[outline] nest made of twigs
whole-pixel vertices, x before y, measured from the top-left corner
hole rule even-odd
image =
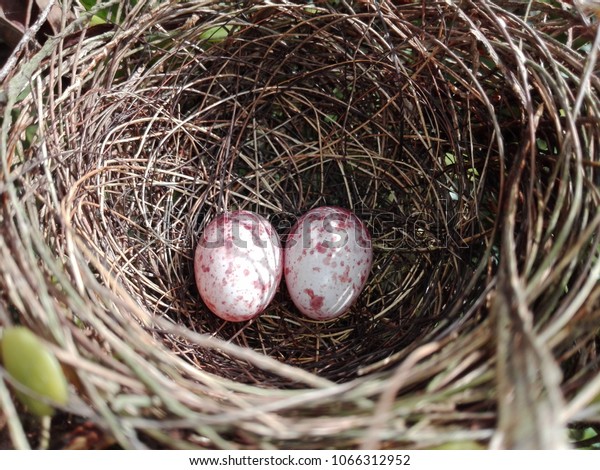
[[[587,404],[599,390],[596,349],[598,318],[598,79],[593,58],[595,24],[577,9],[567,5],[430,2],[397,6],[391,2],[321,5],[197,1],[156,6],[140,1],[115,29],[97,34],[76,24],[61,37],[53,38],[11,75],[7,89],[12,127],[4,126],[1,253],[7,261],[0,267],[3,323],[22,322],[53,342],[79,393],[69,411],[96,423],[123,446],[212,447],[420,447],[467,441],[470,445],[559,447],[567,442],[564,428],[598,416]],[[363,293],[347,315],[325,323],[301,317],[282,286],[266,311],[255,320],[238,324],[222,322],[202,304],[193,282],[193,251],[203,227],[223,210],[248,209],[268,217],[282,237],[300,214],[323,204],[349,208],[368,224],[374,241],[373,270]],[[27,66],[39,60],[43,66],[36,72]]]

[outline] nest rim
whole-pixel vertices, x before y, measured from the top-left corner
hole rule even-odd
[[[399,445],[417,442],[418,433],[399,439],[395,434],[410,412],[411,392],[425,386],[433,410],[438,401],[435,391],[456,405],[443,419],[439,434],[426,441],[432,445],[465,435],[467,441],[486,442],[494,436],[492,404],[480,397],[492,380],[493,361],[502,350],[489,344],[497,316],[492,294],[515,279],[505,243],[528,247],[533,235],[540,235],[551,251],[566,253],[565,262],[546,261],[588,295],[587,306],[598,296],[583,274],[598,271],[593,258],[582,264],[566,243],[567,233],[557,221],[579,229],[568,241],[590,254],[598,219],[577,213],[578,200],[565,210],[565,190],[548,181],[539,199],[523,180],[518,163],[540,143],[538,134],[527,144],[516,145],[516,138],[529,135],[519,127],[520,106],[501,108],[510,114],[468,124],[442,140],[443,128],[452,128],[463,111],[484,113],[508,101],[494,102],[484,87],[503,79],[505,93],[520,84],[517,74],[501,77],[517,60],[517,71],[524,67],[510,41],[496,14],[503,12],[513,26],[527,24],[497,5],[478,11],[485,25],[476,27],[459,7],[447,6],[470,35],[493,31],[498,44],[478,37],[484,51],[497,59],[495,70],[486,69],[484,80],[471,83],[473,64],[451,68],[452,63],[483,55],[460,55],[449,46],[464,43],[465,34],[453,23],[446,43],[412,23],[384,2],[380,9],[363,12],[332,12],[322,19],[304,6],[252,7],[234,13],[210,10],[213,2],[194,2],[201,6],[193,25],[184,19],[190,7],[165,6],[148,12],[149,24],[128,25],[108,41],[118,57],[95,76],[72,61],[91,91],[49,104],[71,112],[68,122],[44,129],[45,146],[53,158],[32,163],[11,162],[17,174],[6,187],[21,179],[29,183],[26,190],[5,189],[4,219],[12,221],[5,240],[18,245],[37,204],[46,205],[34,219],[45,231],[30,238],[46,265],[31,271],[41,280],[54,276],[39,304],[9,290],[11,275],[35,264],[26,256],[3,268],[4,294],[26,322],[64,347],[60,359],[82,369],[81,390],[96,407],[101,393],[116,393],[112,408],[92,413],[126,446],[144,446],[137,435],[111,421],[112,415],[133,412],[147,436],[170,447],[186,444],[171,431],[196,424],[202,428],[197,446],[240,447],[246,438],[231,429],[241,419],[246,434],[270,441],[302,446],[328,440],[325,430],[332,426],[345,431],[335,445]],[[348,197],[341,205],[355,209],[362,185],[370,190],[372,207],[360,212],[370,226],[397,201],[422,215],[435,213],[434,221],[449,233],[449,219],[467,222],[445,248],[414,239],[410,249],[381,243],[391,224],[377,234],[374,265],[379,266],[353,314],[324,324],[293,315],[283,291],[262,317],[243,325],[224,324],[210,316],[197,320],[198,297],[193,285],[191,250],[202,227],[225,207],[297,215],[310,207]],[[366,124],[348,125],[365,112],[331,93],[331,75],[316,85],[313,95],[329,108],[310,107],[304,94],[323,66],[313,57],[306,60],[307,74],[284,69],[294,62],[283,59],[276,45],[303,47],[333,26],[332,17],[363,34],[360,53],[381,52],[393,37],[438,65],[429,71],[435,93],[427,92],[416,71],[427,70],[427,60],[398,65],[388,52],[354,76],[351,102],[367,100],[357,89],[384,90],[364,107],[373,110],[372,131],[354,137]],[[567,60],[551,71],[543,71],[530,56],[528,64],[541,100],[555,115],[544,121],[545,142],[562,150],[545,155],[540,169],[567,181],[571,176],[590,207],[599,204],[598,193],[580,180],[594,181],[593,164],[583,170],[580,138],[599,138],[570,114],[564,127],[548,98],[565,84],[550,74],[573,66],[574,50],[562,51]],[[594,320],[575,316],[576,294],[548,295],[559,275],[543,276],[543,249],[532,248],[530,260],[515,260],[528,277],[526,305],[553,306],[557,316],[537,320],[546,342],[552,342],[564,324],[587,325]],[[199,49],[191,39],[215,24],[240,27],[223,41]],[[115,65],[134,58],[134,50],[144,60],[157,54],[148,70],[123,78]],[[372,75],[391,71],[407,80],[399,104],[390,98],[397,80],[369,83]],[[400,305],[408,312],[410,342],[385,331],[400,326],[390,312]],[[520,219],[519,197],[533,215],[539,200],[545,201],[551,219]],[[305,355],[297,344],[285,350],[288,338],[318,338],[322,343]],[[326,70],[346,65],[348,39],[341,34],[328,36],[322,47],[338,39],[341,60]],[[243,78],[256,76],[272,53],[280,67],[262,82]],[[551,40],[548,47],[533,43],[527,52],[545,59],[561,51]],[[469,432],[459,426],[469,412],[481,412],[482,429]],[[583,110],[593,122],[598,83],[592,80]],[[142,407],[119,401],[117,387],[126,396],[152,391]],[[368,336],[379,339],[388,349],[352,351]],[[285,27],[295,24],[288,36],[259,37],[255,32]],[[349,424],[333,411],[339,401],[356,413]],[[429,41],[445,53],[447,62],[418,48]],[[552,137],[556,128],[575,130],[574,143]],[[420,199],[402,198],[400,188],[421,189]],[[594,341],[578,327],[573,334],[578,345]],[[185,144],[208,158],[179,156]],[[140,256],[154,254],[137,268],[126,255]],[[187,66],[191,80],[170,86]],[[434,211],[445,203],[453,205],[445,219]],[[289,94],[267,95],[274,81]],[[155,45],[140,40],[140,32],[156,34]],[[524,223],[526,236],[512,237],[515,224]],[[536,230],[531,220],[555,226],[556,230]],[[464,146],[464,136],[483,135],[473,146]],[[101,350],[118,353],[119,359],[104,357],[94,364]],[[466,399],[457,392],[466,382],[474,384]],[[55,174],[51,189],[43,189],[47,170]],[[288,103],[298,116],[275,109],[279,103]],[[384,114],[392,108],[403,121],[401,126]],[[265,414],[256,426],[250,422],[257,416],[253,403]],[[89,39],[101,59],[102,40]],[[398,144],[397,129],[413,129]],[[394,29],[375,33],[377,20]],[[118,387],[100,386],[101,377],[110,378]],[[278,435],[297,414],[301,422]],[[160,50],[166,40],[177,46],[165,54]],[[224,72],[227,68],[254,70],[254,74]],[[579,353],[562,345],[562,354],[573,358]],[[340,178],[331,168],[350,173],[354,179]],[[253,30],[248,14],[256,14],[259,29]],[[442,24],[437,5],[427,11]],[[19,201],[23,209],[8,208],[6,200]],[[461,253],[464,240],[478,249]],[[73,357],[63,352],[76,345],[80,352]],[[395,148],[391,157],[382,156],[381,148]],[[411,268],[401,273],[391,259]],[[424,319],[418,306],[433,310]],[[334,356],[340,356],[341,369],[335,371]],[[125,209],[137,206],[136,220]],[[270,106],[268,114],[248,112]],[[434,116],[445,109],[447,122]],[[382,204],[381,187],[391,201]],[[92,331],[86,335],[80,331],[83,322]],[[317,116],[316,130],[306,116]],[[341,94],[346,83],[333,81]],[[451,95],[460,103],[440,102]],[[305,83],[291,87],[299,74]],[[536,115],[534,109],[525,109],[526,118]],[[499,219],[496,207],[510,214]],[[2,313],[2,323],[11,324],[8,314]],[[121,153],[134,154],[132,158],[116,159]],[[330,406],[325,420],[317,414]],[[278,398],[271,405],[266,390]],[[421,6],[410,11],[420,19]],[[60,149],[65,141],[76,150]],[[227,137],[231,148],[218,145]],[[192,410],[193,420],[180,419]],[[203,62],[191,57],[201,51]],[[193,394],[207,398],[201,405]],[[166,415],[160,425],[149,424]],[[249,95],[251,107],[241,103]],[[119,380],[113,371],[126,372]],[[232,76],[231,88],[222,86]],[[574,164],[566,155],[576,153]]]

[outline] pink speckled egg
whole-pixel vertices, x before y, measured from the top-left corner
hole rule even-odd
[[[353,304],[363,289],[369,276],[372,260],[371,237],[364,223],[354,214],[346,209],[325,206],[310,210],[299,219],[289,234],[284,252],[284,273],[287,289],[293,302],[302,313],[315,320],[328,320],[344,314]]]
[[[195,252],[194,265],[196,285],[204,303],[212,312],[224,320],[238,322],[251,319],[259,315],[267,306],[273,298],[282,276],[282,252],[279,237],[269,222],[261,216],[250,211],[240,210],[222,214],[209,223],[203,232]]]

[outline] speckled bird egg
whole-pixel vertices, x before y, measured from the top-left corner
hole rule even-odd
[[[315,320],[328,320],[344,314],[353,304],[363,289],[369,276],[372,260],[371,238],[366,226],[353,212],[337,207],[326,206],[313,209],[302,216],[293,227],[287,240],[284,252],[284,273],[287,289],[293,302],[302,313]]]
[[[259,315],[267,306],[273,298],[282,277],[282,252],[279,238],[272,226],[264,217],[249,211],[240,210],[221,214],[208,224],[202,234],[195,252],[194,265],[196,285],[204,303],[213,313],[225,320],[236,322],[249,320]]]

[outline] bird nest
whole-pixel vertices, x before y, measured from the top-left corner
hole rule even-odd
[[[422,2],[395,6],[397,2],[283,3],[195,1],[154,6],[148,1],[114,12],[118,27],[85,27],[86,13],[38,51],[30,51],[8,77],[2,136],[0,323],[24,323],[50,342],[73,384],[72,399],[62,413],[73,422],[90,422],[122,447],[297,448],[326,447],[426,447],[446,445],[509,447],[558,447],[567,445],[566,427],[589,427],[600,415],[591,402],[600,389],[597,373],[599,247],[600,84],[595,66],[595,24],[582,10],[560,2]],[[322,204],[352,209],[369,226],[375,254],[366,288],[348,313],[332,321],[312,321],[296,311],[283,284],[262,316],[248,322],[228,323],[213,315],[202,302],[194,285],[193,252],[204,226],[224,210],[247,209],[267,217],[283,239],[299,215]]]

